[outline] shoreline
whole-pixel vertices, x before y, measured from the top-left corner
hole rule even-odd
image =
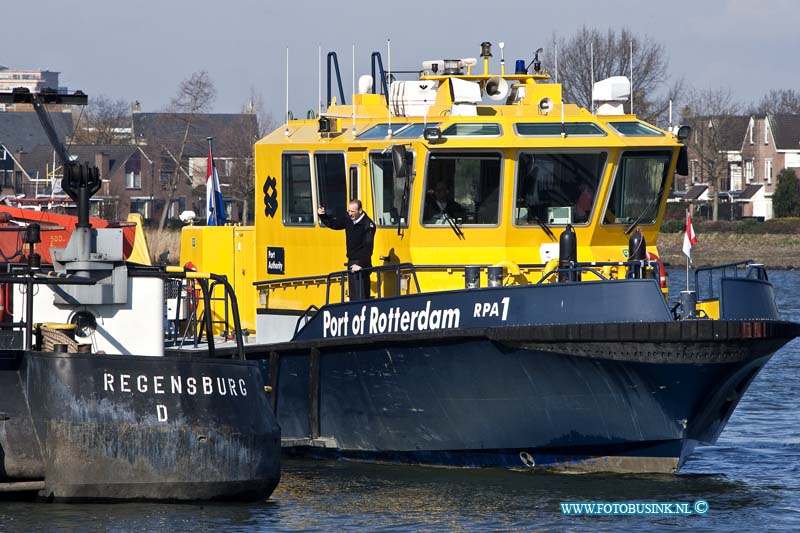
[[[727,233],[708,233],[698,235],[698,242],[692,248],[692,257],[696,266],[730,263],[748,259],[764,264],[770,270],[791,270],[800,269],[800,235],[788,234],[749,234]],[[658,248],[662,261],[673,266],[685,264],[685,257],[682,252],[682,248],[684,233],[663,233],[659,235]]]

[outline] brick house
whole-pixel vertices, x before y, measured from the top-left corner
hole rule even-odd
[[[255,114],[202,114],[148,113],[134,112],[132,132],[134,143],[141,147],[152,158],[160,161],[160,180],[163,188],[171,186],[175,187],[170,216],[175,218],[183,209],[191,209],[200,217],[205,217],[205,186],[207,170],[208,137],[213,137],[213,153],[228,213],[228,220],[240,221],[240,212],[252,181],[253,165],[252,159],[253,143],[257,140],[258,126]],[[169,178],[179,156],[182,162],[182,178],[176,181]],[[165,199],[168,195],[163,191],[160,198]],[[183,144],[184,135],[188,141]]]
[[[242,201],[247,188],[252,181],[252,148],[257,132],[256,116],[251,114],[206,114],[188,115],[134,112],[132,116],[132,144],[68,146],[70,154],[80,161],[86,161],[98,167],[102,181],[101,189],[92,200],[92,214],[114,220],[124,219],[131,212],[141,213],[147,219],[158,220],[168,201],[168,219],[176,219],[183,210],[193,210],[200,218],[205,216],[205,183],[207,167],[207,137],[214,137],[214,154],[230,220],[239,220]],[[45,209],[57,207],[67,212],[75,206],[63,193],[58,182],[62,175],[60,162],[54,160],[54,152],[34,112],[0,112],[0,183],[2,195],[14,197],[14,203],[28,207]],[[60,142],[66,143],[74,127],[70,113],[50,113]],[[189,132],[180,166],[177,159],[188,124]]]
[[[694,129],[688,147],[690,166],[690,178],[676,182],[676,190],[686,190],[693,185],[705,184],[710,186],[713,199],[714,175],[720,178],[720,202],[729,201],[733,218],[745,217],[772,218],[772,197],[775,187],[775,176],[784,168],[800,168],[800,115],[777,115],[769,114],[765,116],[735,116],[697,117],[688,121]]]

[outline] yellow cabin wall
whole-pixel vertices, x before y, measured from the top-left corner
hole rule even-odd
[[[671,139],[635,138],[620,140],[607,137],[591,138],[582,137],[534,139],[506,135],[493,139],[448,139],[445,144],[436,146],[437,150],[501,152],[503,156],[502,201],[499,227],[463,227],[466,240],[460,241],[449,226],[438,228],[424,227],[420,224],[427,150],[425,142],[404,142],[415,155],[415,174],[410,191],[412,200],[409,224],[401,239],[395,227],[377,227],[373,263],[376,267],[385,263],[379,257],[391,257],[391,263],[410,262],[417,264],[454,264],[541,263],[540,244],[551,241],[555,247],[563,226],[551,226],[556,240],[552,242],[540,227],[515,227],[511,221],[516,175],[516,157],[521,150],[604,150],[609,154],[589,226],[575,226],[579,261],[625,261],[628,236],[622,236],[623,226],[599,224],[612,183],[617,160],[623,150],[634,147],[658,148],[659,143],[677,153]],[[314,151],[346,153],[346,166],[357,165],[359,169],[359,194],[366,212],[374,218],[374,210],[369,162],[370,153],[385,149],[393,143],[387,140],[365,141],[354,146],[351,135],[346,132],[333,139],[320,141],[319,135],[297,130],[289,138],[273,135],[256,144],[256,190],[260,192],[268,175],[277,179],[279,206],[273,218],[263,214],[263,199],[256,217],[256,280],[262,280],[312,276],[343,270],[346,259],[344,232],[319,227],[316,213],[314,227],[283,226],[282,154],[287,151],[308,153],[310,157],[313,205],[317,207]],[[263,293],[260,306],[302,310],[312,303],[319,305],[325,301],[325,284],[304,283]],[[422,290],[463,288],[463,277],[460,271],[436,273],[418,273]],[[286,275],[266,275],[266,248],[284,247]],[[650,251],[654,251],[664,209],[662,205],[655,224],[642,228]],[[331,286],[331,302],[338,301],[341,286],[337,283]],[[373,294],[377,290],[376,275],[372,274]],[[314,122],[303,126],[303,131],[317,127]],[[348,178],[348,195],[353,197]],[[674,154],[670,176],[677,158]]]

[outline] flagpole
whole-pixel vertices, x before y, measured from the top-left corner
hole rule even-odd
[[[689,272],[690,260],[690,256],[686,255],[686,289],[687,293],[690,289],[689,284]],[[687,207],[686,214],[686,225],[688,231],[688,229],[690,212],[688,208]]]
[[[216,195],[213,190],[214,183],[213,182],[213,156],[212,145],[213,137],[207,137],[208,145],[209,149],[208,158],[207,180],[210,179],[212,180],[212,184],[211,205],[214,215],[214,225],[217,225],[218,216],[218,212],[216,204]],[[208,191],[209,184],[207,182],[206,186]],[[208,222],[208,216],[207,219]]]

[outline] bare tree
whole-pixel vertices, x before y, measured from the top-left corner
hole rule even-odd
[[[565,101],[576,103],[588,109],[592,109],[592,69],[595,82],[613,76],[631,76],[631,48],[633,52],[633,65],[632,88],[635,113],[646,121],[666,126],[670,100],[677,101],[683,90],[683,80],[678,80],[668,86],[668,59],[664,46],[646,37],[635,35],[627,27],[619,31],[610,28],[604,33],[597,29],[584,26],[571,36],[553,39],[558,51],[558,81],[562,84]],[[630,112],[630,101],[624,104],[625,112]]]
[[[700,178],[709,182],[713,192],[713,202],[712,219],[717,222],[719,209],[719,194],[722,189],[722,181],[728,178],[728,152],[741,147],[744,137],[738,134],[739,130],[733,125],[743,119],[741,115],[743,106],[735,100],[730,89],[691,90],[686,99],[686,104],[682,113],[684,121],[692,125],[693,131],[688,147],[690,153],[696,157],[699,167]]]
[[[750,110],[750,114],[762,115],[771,114],[800,114],[800,92],[793,89],[779,89],[777,90],[771,90],[765,95],[761,99],[758,103],[751,106]]]
[[[182,125],[182,132],[179,140],[172,138],[168,135],[164,135],[161,140],[161,151],[167,153],[175,162],[174,168],[164,183],[165,201],[158,228],[162,231],[166,223],[170,207],[182,175],[189,180],[190,172],[185,156],[187,147],[190,140],[190,131],[197,114],[208,111],[212,106],[216,97],[216,89],[207,71],[198,71],[180,82],[176,95],[171,100],[167,112],[173,114],[176,121],[180,121]]]
[[[76,144],[90,144],[94,145],[109,144],[128,144],[130,139],[131,109],[129,103],[121,99],[114,100],[104,95],[91,98],[88,105],[83,111],[83,117],[76,111],[73,119],[76,125],[76,129],[72,142]]]
[[[249,208],[254,197],[255,193],[254,143],[276,127],[272,114],[266,110],[263,97],[252,87],[248,101],[243,107],[242,114],[246,116],[256,116],[256,125],[255,129],[248,127],[249,123],[245,121],[244,127],[233,127],[226,129],[222,138],[216,139],[226,148],[226,152],[231,158],[232,163],[230,175],[227,176],[230,187],[230,194],[241,207],[241,223],[247,225],[249,221]]]
[[[251,113],[256,115],[258,124],[258,134],[259,138],[264,136],[269,133],[277,127],[276,122],[272,113],[268,111],[262,94],[255,89],[255,87],[251,87],[250,91],[250,95],[247,103],[242,110],[243,113]]]

